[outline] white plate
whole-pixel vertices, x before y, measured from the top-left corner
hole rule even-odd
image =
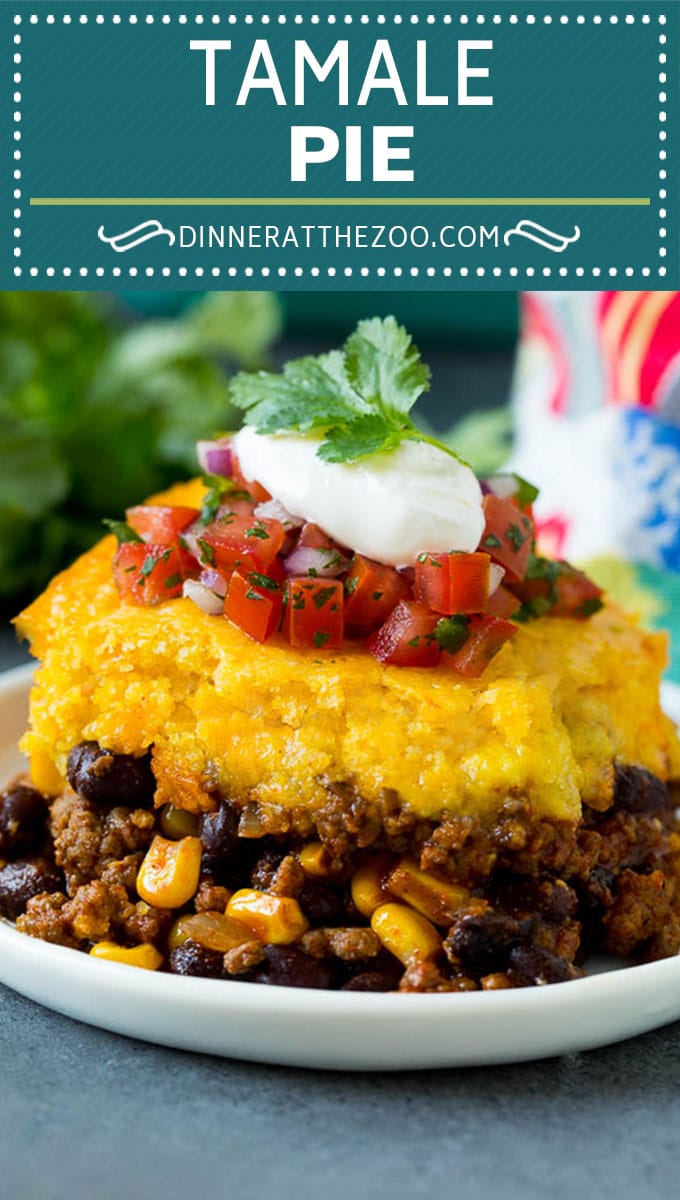
[[[373,1070],[462,1066],[522,1061],[597,1047],[648,1031],[680,1017],[680,958],[597,973],[581,980],[535,988],[450,995],[419,995],[335,993],[157,974],[117,964],[96,961],[83,954],[31,939],[0,921],[0,981],[49,1008],[115,1032],[177,1048],[258,1061],[316,1068]],[[23,766],[14,746],[25,725],[31,670],[23,668],[0,675],[0,769],[4,778]],[[668,686],[663,693],[667,711],[680,722],[680,689]]]

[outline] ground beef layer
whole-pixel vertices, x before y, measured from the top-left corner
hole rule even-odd
[[[292,986],[371,991],[465,991],[545,984],[579,977],[589,954],[599,951],[644,961],[674,955],[680,947],[680,831],[674,790],[641,767],[617,766],[613,802],[605,812],[585,807],[580,824],[533,818],[521,800],[508,801],[492,825],[461,816],[426,822],[403,808],[393,792],[369,805],[349,786],[334,785],[303,837],[286,810],[240,808],[215,796],[213,812],[196,815],[168,805],[154,809],[155,782],[149,758],[110,754],[91,741],[74,748],[69,757],[69,785],[57,799],[47,800],[25,779],[16,780],[3,795],[0,807],[0,911],[27,934],[58,944],[119,959],[142,947],[145,965],[176,973]]]

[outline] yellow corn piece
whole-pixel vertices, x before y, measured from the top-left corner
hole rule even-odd
[[[326,878],[330,875],[330,855],[328,849],[320,842],[312,842],[303,847],[299,854],[299,861],[306,874],[313,877]]]
[[[174,923],[169,935],[168,944],[170,949],[174,949],[190,939],[207,949],[224,953],[242,944],[253,940],[253,934],[250,928],[240,921],[234,919],[224,913],[208,911],[181,917]]]
[[[371,926],[385,948],[407,967],[416,962],[425,962],[433,960],[442,949],[442,938],[429,920],[406,905],[395,903],[387,903],[376,909],[371,918]]]
[[[232,896],[227,906],[227,915],[247,925],[254,935],[266,944],[286,944],[294,942],[307,931],[309,924],[296,901],[289,897],[273,895],[253,889],[241,889]]]
[[[457,910],[469,900],[469,891],[458,884],[446,882],[423,870],[412,860],[404,858],[389,875],[386,882],[390,892],[404,901],[423,914],[436,924],[445,925],[450,924]]]
[[[363,916],[370,917],[376,909],[390,899],[390,892],[385,888],[384,880],[390,868],[392,860],[386,855],[380,855],[368,860],[359,867],[354,874],[351,881],[351,893],[353,901],[356,907]]]
[[[65,782],[58,769],[50,756],[44,750],[34,748],[31,752],[30,765],[30,772],[31,780],[36,789],[44,795],[58,795],[63,789]]]
[[[118,962],[148,970],[155,970],[159,968],[163,960],[162,956],[156,948],[149,944],[143,944],[132,947],[123,947],[108,941],[102,941],[93,945],[89,953],[94,957],[108,961]]]
[[[199,838],[189,836],[173,842],[156,834],[140,866],[136,882],[137,891],[141,898],[154,907],[167,908],[181,907],[190,900],[197,891],[200,873],[201,855],[201,843]]]

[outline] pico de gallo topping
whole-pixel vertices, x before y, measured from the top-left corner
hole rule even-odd
[[[127,510],[125,522],[106,522],[120,542],[113,563],[113,578],[123,602],[146,606],[184,597],[213,619],[226,619],[260,644],[276,639],[309,654],[338,651],[347,642],[360,643],[381,663],[398,667],[447,668],[459,677],[478,678],[524,622],[546,617],[586,620],[602,606],[602,590],[570,563],[546,559],[537,552],[533,506],[538,490],[515,474],[498,474],[480,481],[451,448],[417,427],[408,412],[428,385],[429,374],[407,332],[388,318],[361,322],[339,352],[289,363],[281,374],[238,375],[232,387],[232,403],[246,412],[249,423],[241,434],[199,443],[198,454],[206,488],[200,509],[185,506],[139,505]]]
[[[512,477],[495,477],[495,486],[505,492],[487,491],[483,499],[485,526],[477,551],[421,552],[413,567],[398,568],[374,561],[334,542],[317,526],[287,515],[275,499],[259,500],[265,489],[246,490],[250,485],[241,478],[208,479],[202,510],[182,506],[142,505],[127,510],[125,522],[107,522],[120,541],[113,563],[114,580],[124,603],[154,605],[184,596],[212,617],[226,618],[260,644],[276,638],[307,652],[338,651],[346,641],[364,642],[367,651],[383,664],[404,667],[446,667],[460,677],[477,678],[523,623],[541,617],[588,618],[602,606],[602,590],[570,563],[545,559],[537,554],[533,516],[526,489],[511,491]]]

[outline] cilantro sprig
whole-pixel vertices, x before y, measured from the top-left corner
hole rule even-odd
[[[356,462],[375,454],[393,451],[404,441],[425,442],[436,446],[459,461],[463,461],[452,449],[419,428],[408,415],[418,399],[429,389],[430,374],[409,334],[392,316],[362,320],[341,349],[316,357],[305,357],[288,362],[281,373],[238,373],[231,384],[231,401],[260,433],[297,432],[302,434],[317,433],[324,435],[316,453],[323,460],[334,463]]]

